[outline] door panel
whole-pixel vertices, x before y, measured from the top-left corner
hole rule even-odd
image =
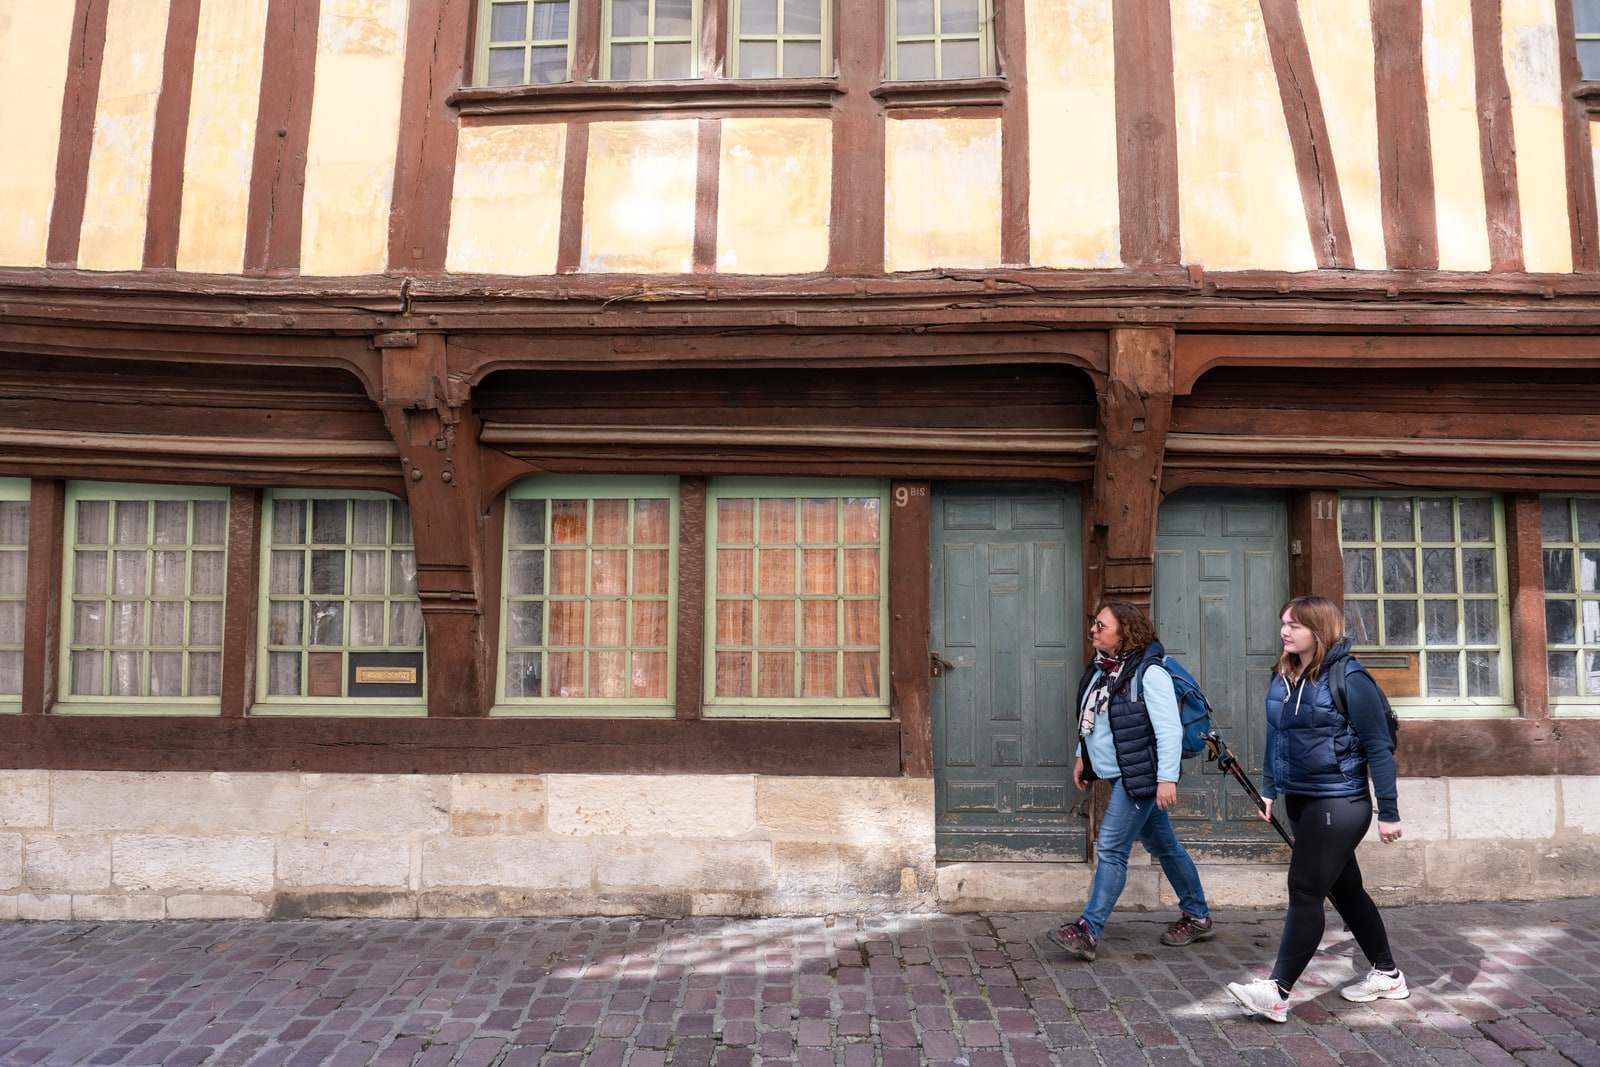
[[[1280,494],[1189,490],[1174,494],[1162,503],[1158,518],[1152,614],[1167,652],[1179,658],[1195,675],[1214,708],[1213,726],[1232,750],[1253,782],[1259,783],[1264,730],[1264,699],[1280,647],[1278,610],[1288,598],[1286,504]],[[1234,855],[1275,848],[1280,842],[1272,828],[1261,821],[1245,789],[1202,757],[1185,760],[1178,804],[1173,813],[1181,837],[1193,852]]]
[[[1076,736],[1069,708],[1081,666],[1083,610],[1078,582],[1067,576],[1081,573],[1079,505],[1075,494],[1062,486],[939,486],[934,492],[932,522],[931,648],[948,664],[931,683],[939,859],[1003,860],[1084,858],[1084,821],[1072,810],[1080,795],[1070,780]]]

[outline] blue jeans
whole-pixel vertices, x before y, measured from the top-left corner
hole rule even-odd
[[[1082,916],[1097,941],[1125,885],[1128,861],[1134,839],[1140,841],[1159,862],[1178,899],[1183,913],[1197,919],[1208,918],[1209,912],[1195,863],[1175,836],[1168,814],[1157,807],[1155,796],[1138,801],[1128,796],[1119,777],[1111,781],[1111,797],[1096,841],[1097,864],[1089,896]]]

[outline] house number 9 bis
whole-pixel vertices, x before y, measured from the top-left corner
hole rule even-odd
[[[907,486],[901,485],[894,488],[893,493],[895,507],[905,507],[911,499],[926,497],[928,493],[928,486]]]

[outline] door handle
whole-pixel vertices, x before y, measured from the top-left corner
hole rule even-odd
[[[941,677],[944,669],[953,669],[958,665],[943,658],[937,651],[930,652],[930,677]]]

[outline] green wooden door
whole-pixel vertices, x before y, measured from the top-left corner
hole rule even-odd
[[[1213,724],[1258,787],[1264,738],[1264,700],[1272,669],[1280,651],[1279,610],[1288,598],[1286,504],[1280,494],[1188,490],[1175,493],[1162,503],[1158,516],[1152,613],[1165,648],[1192,671],[1215,709]],[[1184,761],[1179,803],[1172,813],[1181,839],[1194,853],[1236,856],[1279,846],[1282,840],[1257,815],[1252,801],[1238,782],[1198,756]]]
[[[1072,811],[1080,795],[1071,780],[1075,732],[1069,711],[1083,657],[1079,502],[1075,493],[1064,486],[940,487],[934,493],[931,527],[931,650],[944,661],[932,683],[931,706],[935,768],[938,856],[942,859],[1030,860],[1083,859],[1085,822]]]

